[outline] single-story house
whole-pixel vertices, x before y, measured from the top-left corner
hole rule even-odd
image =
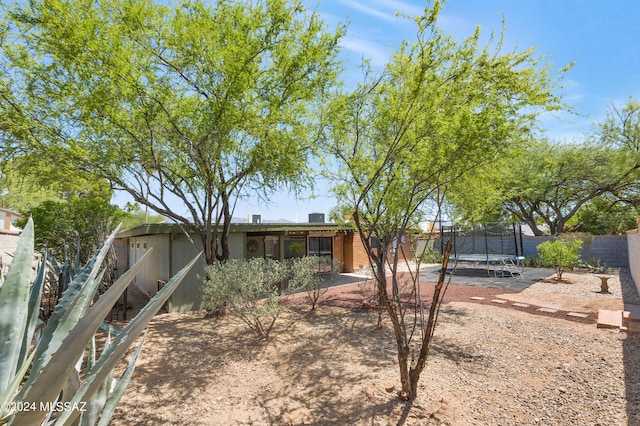
[[[351,272],[369,267],[366,253],[358,235],[351,227],[340,224],[328,223],[240,223],[231,225],[229,239],[230,259],[249,259],[255,257],[261,257],[283,260],[298,256],[323,256],[340,262],[343,272]],[[185,265],[202,249],[202,242],[197,235],[187,233],[182,225],[163,223],[141,225],[118,234],[116,246],[118,262],[118,275],[125,271],[153,247],[153,252],[141,271],[135,278],[135,284],[150,296],[154,295],[167,281]],[[198,266],[194,267],[168,301],[168,312],[182,312],[200,309],[202,276],[205,265],[204,258]],[[410,242],[406,241],[405,253],[411,253],[409,246]]]

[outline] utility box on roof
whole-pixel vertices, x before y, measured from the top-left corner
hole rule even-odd
[[[310,213],[309,216],[309,223],[325,223],[325,217],[324,213]]]

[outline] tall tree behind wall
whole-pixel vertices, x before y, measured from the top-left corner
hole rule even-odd
[[[484,221],[490,221],[500,217],[527,223],[536,235],[550,234],[557,235],[574,230],[617,233],[625,231],[609,221],[615,216],[619,218],[633,215],[640,202],[640,104],[632,99],[623,106],[612,105],[607,117],[584,142],[552,142],[542,139],[529,140],[515,146],[498,159],[475,174],[454,185],[449,193],[456,210],[468,218]]]
[[[210,3],[194,1],[173,4],[111,0],[96,2],[81,0],[39,0],[3,6],[4,22],[1,58],[0,124],[6,137],[2,152],[7,159],[37,153],[52,161],[64,161],[108,179],[115,189],[127,191],[134,200],[191,229],[202,238],[207,264],[229,257],[228,231],[236,200],[247,195],[267,197],[272,189],[284,186],[297,187],[312,182],[305,166],[314,146],[315,132],[321,127],[319,106],[335,83],[339,69],[336,56],[343,27],[328,33],[318,15],[305,10],[302,0],[222,1]]]

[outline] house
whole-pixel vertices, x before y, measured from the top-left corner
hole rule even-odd
[[[16,234],[20,234],[20,229],[16,228],[14,224],[21,216],[17,213],[11,210],[0,208],[0,232],[7,233]]]
[[[231,224],[229,238],[230,259],[246,259],[261,257],[282,260],[300,256],[322,256],[338,261],[342,266],[342,272],[352,272],[369,266],[367,255],[358,235],[350,226],[319,221],[307,223],[262,223],[258,220],[251,223],[241,223]],[[134,283],[151,297],[202,249],[202,242],[197,235],[188,233],[183,226],[176,224],[160,223],[143,225],[118,233],[116,246],[118,262],[118,274],[122,274],[153,246],[153,251],[142,270],[136,275]],[[205,263],[203,259],[198,266],[194,267],[168,301],[168,312],[181,312],[201,309],[201,284]]]
[[[0,273],[5,273],[9,264],[10,264],[13,257],[9,254],[14,252],[16,248],[20,233],[20,230],[14,226],[15,221],[21,217],[18,213],[4,208],[0,208]]]

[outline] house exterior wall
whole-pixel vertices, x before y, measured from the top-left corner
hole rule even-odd
[[[344,270],[345,259],[344,254],[344,248],[345,234],[341,232],[337,232],[333,237],[333,256],[334,260],[338,261],[342,266],[342,270]]]
[[[145,261],[145,265],[138,274],[134,277],[134,283],[146,293],[149,297],[153,297],[156,293],[158,289],[158,281],[166,281],[170,278],[169,255],[169,242],[170,234],[162,234],[158,235],[147,235],[136,237],[129,239],[129,265],[133,266],[138,261],[148,252],[152,249],[153,253]]]
[[[119,236],[123,249],[118,254],[118,270],[124,264],[122,272],[132,265],[153,247],[153,250],[143,269],[135,278],[135,283],[151,297],[158,291],[158,282],[166,282],[172,277],[202,250],[202,242],[199,237],[192,235],[188,236],[167,224],[166,226],[152,225],[125,231]],[[203,256],[186,276],[169,299],[167,305],[170,312],[183,312],[201,309],[202,302],[201,295],[202,278],[205,273],[205,262]],[[278,226],[271,228],[267,225],[256,227],[241,227],[229,234],[230,259],[239,259],[248,258],[252,255],[247,248],[247,242],[251,239],[264,242],[265,237],[278,238],[280,247],[279,259],[283,256],[283,241],[287,236],[287,227]],[[327,229],[323,230],[313,230],[308,228],[292,226],[292,235],[298,238],[313,237],[332,237],[332,251],[335,259],[344,261],[345,250],[344,243],[348,232]]]
[[[168,302],[168,308],[169,312],[186,312],[202,309],[202,302],[201,291],[202,281],[205,274],[206,263],[203,255],[187,275],[171,296]],[[197,255],[203,248],[201,239],[192,235],[190,240],[184,233],[179,234],[171,234],[171,244],[170,252],[171,254],[169,279],[173,276]],[[229,239],[230,259],[240,259],[244,258],[244,234],[229,234]]]
[[[10,232],[0,231],[0,265],[3,274],[7,272],[8,266],[11,262],[13,257],[9,254],[12,254],[15,252],[19,238],[19,234],[14,232]]]
[[[198,310],[201,308],[201,277],[204,276],[206,264],[203,255],[200,260],[194,266],[185,277],[168,300],[168,308],[169,312],[184,312]],[[170,272],[165,281],[171,278],[196,256],[198,252],[202,251],[203,247],[201,239],[192,235],[190,240],[185,234],[170,234],[170,246],[169,253],[171,257],[169,258]]]
[[[354,272],[353,246],[354,242],[354,232],[349,232],[344,234],[342,241],[343,251],[343,272],[349,273]]]
[[[14,222],[21,217],[18,213],[4,208],[0,208],[0,231],[6,231],[12,233],[19,234],[20,230],[13,226]]]
[[[353,264],[353,270],[359,270],[369,268],[370,265],[369,258],[361,238],[356,234],[353,238],[352,250]],[[399,261],[403,262],[407,260],[412,260],[415,258],[414,251],[414,243],[410,238],[406,238],[401,244],[396,247],[396,250],[399,250]]]
[[[358,234],[353,236],[352,251],[352,263],[354,271],[361,270],[369,267],[370,265],[369,258],[362,241]]]

